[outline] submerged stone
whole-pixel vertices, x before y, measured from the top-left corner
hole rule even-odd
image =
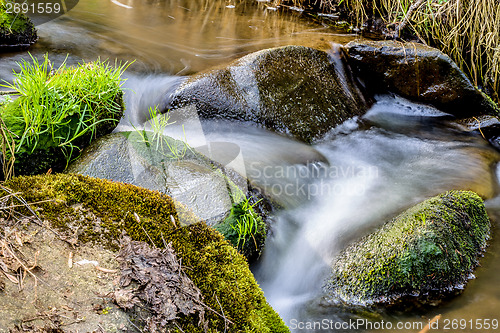
[[[388,90],[414,101],[431,104],[443,111],[461,118],[484,114],[497,115],[499,111],[495,104],[483,93],[477,89],[453,61],[446,55],[437,49],[418,43],[402,43],[394,41],[363,41],[361,42],[349,42],[344,48],[348,57],[348,63],[355,72],[365,83],[367,89],[374,93],[384,92]]]
[[[7,5],[2,1],[0,3],[0,52],[5,51],[10,51],[18,49],[26,49],[36,42],[38,38],[36,30],[33,23],[31,21],[27,16],[21,13],[18,14],[14,13],[7,13]]]
[[[299,46],[289,46],[264,50],[250,54],[232,63],[226,67],[195,75],[182,84],[170,97],[169,108],[174,109],[188,105],[195,104],[201,117],[213,119],[226,119],[251,122],[280,133],[285,133],[305,142],[311,142],[319,138],[335,126],[354,116],[364,114],[367,108],[365,100],[346,65],[342,51],[330,54],[310,48]]]
[[[490,230],[490,222],[481,198],[473,192],[461,191],[451,191],[425,201],[409,209],[384,225],[381,229],[363,238],[344,249],[333,262],[331,277],[325,287],[328,300],[332,302],[342,302],[350,304],[370,304],[393,305],[412,301],[425,302],[439,300],[453,292],[460,291],[472,276],[472,272],[478,265],[478,258],[485,249]]]

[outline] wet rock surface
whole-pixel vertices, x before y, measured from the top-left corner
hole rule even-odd
[[[412,302],[436,302],[453,292],[460,291],[470,278],[471,274],[478,264],[479,257],[485,249],[490,231],[490,222],[482,200],[472,192],[451,191],[423,202],[407,210],[375,232],[352,244],[342,251],[334,261],[332,267],[332,274],[325,288],[328,300],[332,303],[398,305],[398,301],[408,306]]]
[[[458,125],[467,130],[475,133],[482,136],[486,140],[494,147],[498,150],[500,150],[500,122],[498,118],[494,116],[485,115],[477,117],[463,119],[457,122]]]
[[[336,125],[354,116],[363,114],[368,109],[363,95],[352,77],[343,59],[342,51],[328,53],[310,48],[298,46],[284,47],[264,50],[250,54],[234,62],[226,67],[195,75],[182,84],[169,98],[168,108],[174,109],[189,105],[195,104],[201,117],[215,119],[228,119],[251,122],[280,133],[284,133],[306,142],[311,142],[319,138]]]
[[[388,90],[414,101],[431,104],[441,110],[461,118],[485,114],[498,115],[498,109],[486,95],[476,89],[467,77],[449,57],[437,49],[418,43],[402,43],[394,41],[364,41],[362,42],[349,42],[344,48],[348,57],[348,62],[358,77],[365,82],[367,90],[374,92],[382,92]]]
[[[246,180],[233,172],[213,163],[207,158],[191,149],[183,142],[166,137],[156,146],[151,140],[151,145],[146,143],[140,132],[123,132],[109,135],[97,141],[86,150],[83,156],[68,168],[66,172],[87,175],[93,177],[128,183],[167,194],[188,207],[198,216],[209,224],[215,224],[224,219],[229,213],[233,205],[231,193],[238,190],[236,183],[245,189]],[[152,133],[145,133],[146,138],[152,139]]]

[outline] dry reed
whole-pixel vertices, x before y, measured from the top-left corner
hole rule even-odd
[[[408,28],[424,42],[441,50],[450,56],[469,77],[474,84],[487,92],[496,103],[500,102],[500,0],[352,0],[294,0],[294,4],[298,1],[303,5],[312,5],[324,10],[332,10],[340,8],[349,11],[353,25],[360,27],[370,18],[377,17],[382,19],[387,27],[397,27],[403,20]]]

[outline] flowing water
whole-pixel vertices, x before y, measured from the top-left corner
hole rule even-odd
[[[55,63],[62,62],[69,53],[68,63],[75,63],[82,59],[91,60],[98,58],[125,61],[135,61],[131,69],[138,73],[153,73],[187,75],[218,65],[260,49],[288,45],[303,45],[326,49],[331,41],[343,43],[351,40],[356,36],[341,34],[336,30],[304,18],[297,12],[274,11],[269,3],[237,0],[127,0],[121,2],[106,0],[80,0],[77,6],[67,14],[55,20],[38,26],[40,39],[29,51],[38,56],[48,52]],[[15,62],[20,60],[19,53],[0,55],[0,78],[9,80],[12,69],[16,67]]]
[[[329,320],[338,323],[366,317],[348,309],[326,307],[320,302],[322,286],[332,259],[346,244],[368,233],[406,208],[426,198],[450,189],[471,189],[494,198],[499,184],[492,166],[500,157],[482,138],[463,131],[437,110],[389,96],[381,96],[366,116],[350,120],[332,130],[323,140],[312,147],[263,129],[229,122],[200,121],[196,114],[167,128],[167,134],[185,140],[194,147],[215,147],[214,143],[231,143],[239,148],[235,151],[212,151],[214,158],[224,164],[230,164],[285,207],[276,217],[262,259],[252,268],[270,303],[281,315],[294,332],[327,332],[342,331],[332,328],[299,330],[296,323]],[[270,3],[214,0],[126,1],[82,0],[69,14],[39,27],[40,41],[29,51],[37,58],[48,52],[56,65],[66,59],[71,64],[100,57],[134,62],[126,73],[126,115],[117,130],[129,130],[142,125],[148,126],[148,107],[166,103],[165,97],[190,74],[229,62],[245,54],[265,48],[293,44],[328,49],[331,42],[346,43],[354,38],[302,17],[299,12],[273,10]],[[500,217],[500,197],[485,202],[494,224],[491,246],[476,273],[477,279],[471,281],[462,295],[437,308],[408,314],[382,313],[369,317],[376,321],[423,323],[438,313],[449,319],[497,319],[500,302],[500,265],[497,221]],[[28,53],[0,54],[0,79],[10,80],[17,61],[28,58]],[[405,331],[418,332],[418,325]],[[371,330],[357,326],[357,331]],[[470,332],[475,330],[466,329],[453,331]]]
[[[329,176],[318,179],[311,179],[311,195],[315,198],[306,205],[280,214],[262,260],[255,268],[256,275],[269,300],[279,311],[291,328],[314,321],[319,322],[325,319],[340,323],[363,318],[340,308],[327,308],[315,300],[321,297],[321,288],[328,276],[329,266],[334,256],[352,240],[360,237],[410,206],[431,196],[453,189],[472,189],[480,193],[496,192],[496,175],[491,171],[485,156],[496,162],[500,156],[481,139],[465,133],[448,123],[439,111],[388,97],[382,97],[360,122],[352,120],[332,130],[329,137],[315,147],[327,158],[330,167],[324,172]],[[481,301],[471,303],[477,296],[467,299],[467,293],[445,308],[455,315],[453,311],[459,309],[467,320],[476,318],[476,309],[483,307]],[[405,320],[422,323],[421,312],[407,318],[384,313],[381,318],[396,322]],[[488,202],[491,214],[498,214],[498,199]],[[339,331],[327,325],[319,329],[303,330],[312,332]],[[487,297],[497,304],[497,294],[493,297]],[[442,313],[443,308],[432,312]],[[483,318],[495,318],[490,315]]]

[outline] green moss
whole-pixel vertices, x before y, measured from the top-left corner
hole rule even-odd
[[[330,290],[334,297],[350,302],[364,302],[373,303],[393,301],[406,296],[432,296],[451,291],[466,283],[473,270],[478,264],[478,257],[485,248],[490,228],[490,222],[481,199],[476,193],[453,191],[427,200],[411,208],[383,226],[380,230],[362,239],[344,250],[334,262]]]
[[[27,16],[23,14],[16,15],[16,14],[6,12],[7,9],[5,1],[0,1],[0,46],[5,45],[10,45],[33,44],[37,39],[37,35],[33,24]]]
[[[200,222],[187,225],[197,220],[194,215],[166,195],[129,185],[91,178],[78,175],[62,174],[25,177],[18,177],[7,182],[6,186],[19,193],[30,203],[41,202],[31,206],[37,209],[41,218],[49,221],[59,230],[76,229],[80,230],[79,239],[83,241],[92,241],[101,243],[112,249],[117,249],[119,236],[125,230],[134,240],[147,241],[152,240],[157,247],[162,247],[164,242],[171,243],[187,274],[202,292],[205,304],[215,311],[222,313],[234,323],[227,327],[227,332],[288,332],[286,326],[266,301],[245,260],[219,233]],[[212,311],[205,311],[211,332],[221,332],[225,330],[224,320]],[[195,317],[185,317],[180,320],[185,332],[195,333],[203,331]],[[175,226],[171,219],[171,214],[175,220]]]

